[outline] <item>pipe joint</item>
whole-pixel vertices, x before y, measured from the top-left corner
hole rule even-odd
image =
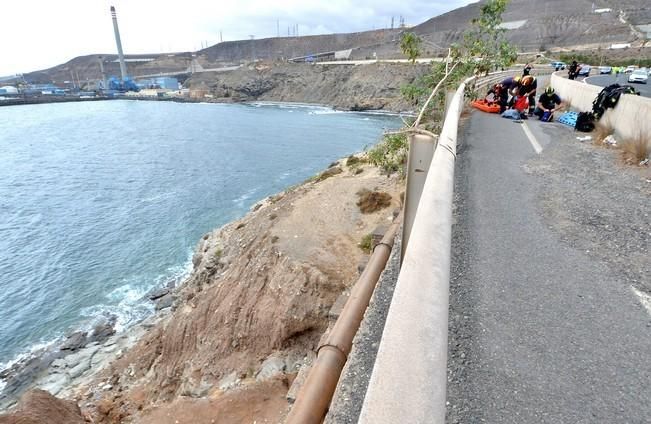
[[[321,344],[317,349],[317,357],[320,353],[322,348],[323,349],[328,348],[337,352],[346,362],[347,358],[347,354],[343,348],[335,344],[329,343],[328,342]]]
[[[377,245],[373,248],[373,252],[375,252],[375,249],[382,245],[389,249],[389,253],[392,249],[392,243],[389,243],[384,241],[380,241],[380,242],[376,244]]]

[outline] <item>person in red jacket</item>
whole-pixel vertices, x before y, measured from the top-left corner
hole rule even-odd
[[[519,95],[523,96],[528,98],[529,104],[529,116],[533,115],[535,104],[536,106],[536,101],[537,79],[530,75],[528,75],[521,78],[519,82],[517,90]]]

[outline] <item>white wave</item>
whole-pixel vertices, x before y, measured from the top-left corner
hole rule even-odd
[[[239,206],[243,206],[246,201],[252,198],[254,194],[256,194],[260,187],[256,187],[250,190],[249,190],[238,197],[232,200],[232,202]]]
[[[0,363],[0,371],[10,368],[16,364],[27,360],[39,353],[45,351],[56,343],[60,339],[60,335],[56,335],[52,340],[44,342],[40,342],[35,344],[31,346],[26,350],[16,356],[10,360],[4,363]],[[0,392],[2,391],[2,387],[0,385]],[[0,382],[2,382],[1,378]]]
[[[162,193],[148,198],[140,199],[141,203],[152,203],[162,199],[165,199],[171,197],[176,193],[172,192],[169,192],[167,193]]]
[[[255,107],[272,107],[282,109],[287,109],[292,110],[303,109],[317,111],[335,111],[330,107],[326,106],[317,104],[302,103],[286,102],[253,102],[248,104]]]
[[[193,250],[189,249],[186,262],[169,268],[151,280],[143,284],[135,280],[118,287],[106,295],[107,303],[102,303],[81,309],[80,315],[90,319],[82,329],[87,331],[91,329],[101,321],[114,317],[116,317],[115,330],[119,333],[140,322],[154,313],[154,304],[146,299],[146,294],[156,287],[162,287],[172,280],[177,285],[185,281],[193,271],[192,260]]]

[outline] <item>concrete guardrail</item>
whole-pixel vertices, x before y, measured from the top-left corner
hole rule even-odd
[[[641,134],[651,136],[651,99],[634,95],[622,95],[616,107],[607,111],[600,121],[615,128],[616,137],[627,138],[637,137]],[[551,79],[551,84],[562,99],[570,102],[572,107],[581,111],[592,111],[592,103],[602,89],[601,87],[561,77],[558,73],[553,73]]]
[[[472,78],[459,86],[450,105],[428,173],[413,225],[412,232],[392,300],[371,378],[358,423],[444,423],[446,406],[448,306],[453,185],[458,123],[463,104],[465,86]]]
[[[364,424],[424,423],[431,424],[444,424],[446,411],[448,330],[449,281],[451,246],[452,201],[458,125],[466,88],[472,82],[474,90],[481,90],[518,71],[510,70],[491,74],[480,78],[469,78],[460,85],[449,105],[444,124],[429,167],[413,222],[411,231],[371,377],[358,422]],[[549,73],[544,70],[536,75]]]

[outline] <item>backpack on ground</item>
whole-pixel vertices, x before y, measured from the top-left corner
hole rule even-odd
[[[595,120],[595,115],[590,112],[580,112],[576,119],[575,130],[583,132],[590,132],[594,130],[595,126],[594,122]]]

